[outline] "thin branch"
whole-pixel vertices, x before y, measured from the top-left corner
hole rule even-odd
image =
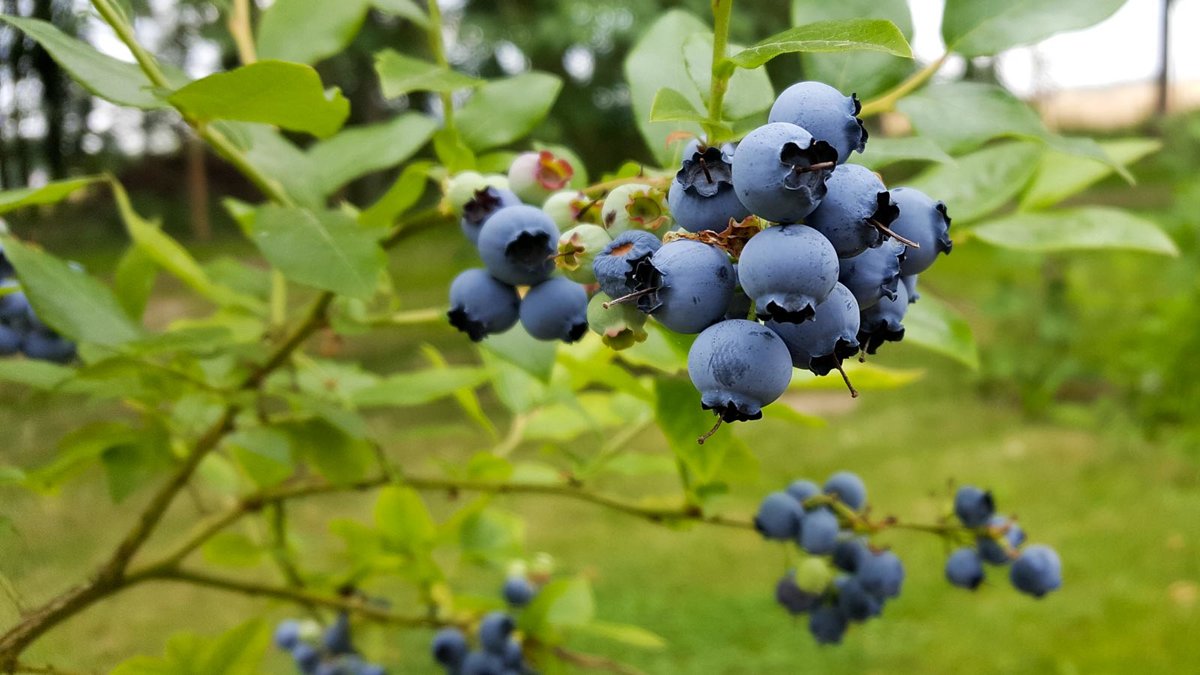
[[[876,98],[864,103],[859,113],[861,117],[868,117],[892,111],[899,100],[918,89],[922,86],[939,71],[949,57],[948,51],[938,59],[915,73],[892,89]]]
[[[574,651],[558,645],[554,650],[554,654],[563,661],[584,669],[605,671],[615,673],[619,675],[645,675],[643,671],[615,660],[602,656]]]

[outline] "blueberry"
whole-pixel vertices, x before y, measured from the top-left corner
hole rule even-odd
[[[438,631],[432,642],[432,653],[434,658],[438,663],[450,668],[458,668],[469,651],[466,637],[460,629],[449,627]]]
[[[801,521],[799,544],[806,552],[816,555],[824,555],[832,553],[837,543],[839,528],[839,523],[835,514],[826,508],[819,508],[806,512]]]
[[[743,250],[739,260],[739,280],[747,295],[755,301],[759,319],[797,323],[811,319],[817,305],[827,298],[837,282],[839,267],[836,251],[826,238],[806,225],[787,225],[768,228],[753,236]]]
[[[532,337],[541,340],[561,340],[568,343],[578,341],[587,331],[587,316],[588,297],[584,287],[563,277],[553,277],[531,288],[520,303],[519,314],[521,324]]]
[[[905,330],[902,322],[909,305],[906,288],[902,284],[897,287],[895,299],[884,298],[877,304],[861,313],[858,341],[867,354],[875,354],[878,348],[885,342],[894,342],[902,340]]]
[[[519,317],[520,298],[515,288],[491,277],[485,269],[477,268],[464,271],[455,278],[450,287],[450,308],[447,315],[452,326],[465,333],[474,341],[480,341],[488,335],[503,332],[515,325]]]
[[[321,657],[320,652],[313,646],[306,643],[300,643],[290,650],[291,655],[298,668],[302,673],[309,674],[314,673],[320,663]]]
[[[553,193],[566,187],[574,175],[574,169],[568,161],[548,151],[522,153],[512,160],[507,176],[512,191],[522,199],[532,204],[540,204]]]
[[[735,319],[747,319],[753,306],[753,302],[740,286],[740,281],[738,275],[738,266],[735,262],[732,267],[733,268],[734,282],[735,287],[724,317],[726,320]]]
[[[555,266],[553,258],[559,234],[554,222],[540,209],[526,205],[516,205],[501,209],[486,220],[479,234],[478,247],[480,255],[490,274],[500,280],[513,285],[530,285],[538,283],[549,277]]]
[[[21,350],[21,346],[24,336],[19,330],[5,325],[0,325],[0,356],[5,356],[14,354]]]
[[[854,573],[859,569],[862,563],[873,555],[862,537],[857,536],[838,540],[832,553],[832,560],[834,565],[845,572]]]
[[[491,187],[507,191],[509,187],[508,179],[504,175],[494,174],[484,175],[474,171],[464,171],[453,176],[447,182],[445,190],[445,200],[451,211],[457,216],[462,216],[466,204],[473,199],[478,191]]]
[[[805,128],[816,138],[829,144],[836,150],[838,163],[845,163],[852,151],[863,152],[869,135],[862,122],[857,116],[861,110],[861,105],[854,94],[848,97],[829,85],[814,81],[805,81],[790,86],[779,95],[769,113],[768,122],[788,122]]]
[[[867,310],[875,306],[884,298],[894,300],[901,284],[900,266],[907,248],[892,239],[877,248],[869,249],[853,257],[840,260],[839,282],[846,286],[854,296],[859,304],[860,310]]]
[[[512,192],[503,188],[485,187],[474,193],[473,197],[463,205],[460,226],[463,233],[473,245],[477,245],[480,231],[487,220],[502,208],[521,204],[520,199]]]
[[[386,669],[382,666],[374,664],[362,663],[353,675],[386,675]]]
[[[848,626],[847,618],[835,605],[822,605],[810,613],[809,629],[815,640],[820,644],[840,644]]]
[[[473,651],[466,656],[457,675],[506,675],[507,669],[502,655],[484,651]]]
[[[521,667],[524,660],[521,643],[514,638],[510,638],[506,644],[503,656],[504,664],[510,668],[517,669]]]
[[[32,311],[25,293],[19,290],[12,290],[0,296],[0,320],[15,327],[23,327],[27,322]],[[11,280],[7,280],[0,284],[0,288],[7,290],[19,287],[17,283]]]
[[[837,151],[826,142],[815,140],[807,130],[790,123],[771,123],[753,130],[740,142],[734,155],[732,177],[737,197],[750,212],[766,220],[782,223],[796,223],[813,211],[826,193],[825,180],[837,159]]]
[[[892,199],[900,209],[900,215],[890,226],[893,232],[918,244],[920,248],[910,248],[907,252],[901,267],[902,274],[907,276],[921,273],[930,267],[939,253],[950,254],[953,245],[948,233],[951,221],[942,202],[936,202],[920,191],[912,188],[897,188],[891,191]]]
[[[860,165],[846,164],[837,167],[826,180],[827,192],[817,208],[805,219],[805,223],[828,238],[841,258],[852,257],[868,249],[880,246],[886,237],[884,230],[899,216],[899,210],[892,201],[887,189],[875,173]]]
[[[581,191],[567,189],[557,192],[547,198],[542,208],[554,221],[560,230],[565,231],[581,224],[596,224],[599,219],[599,207]]]
[[[289,651],[293,650],[300,641],[300,625],[298,621],[292,620],[285,620],[278,624],[273,634],[273,642],[275,646],[282,650]]]
[[[843,503],[851,509],[857,511],[861,510],[866,504],[866,488],[861,478],[852,472],[846,471],[841,471],[832,475],[825,483],[823,487],[824,492],[835,496]]]
[[[736,196],[732,181],[732,164],[720,148],[709,147],[686,156],[669,189],[668,200],[672,216],[677,224],[692,233],[708,230],[719,232],[725,230],[731,220],[742,221],[751,214]]]
[[[15,275],[15,269],[11,262],[7,256],[2,245],[0,245],[0,281],[7,279]],[[2,223],[0,223],[0,232],[6,231]]]
[[[957,491],[954,498],[954,510],[957,517],[964,526],[971,528],[978,528],[988,524],[995,511],[994,502],[991,493],[972,486],[962,486]]]
[[[1010,569],[1010,581],[1019,591],[1039,598],[1060,587],[1062,583],[1061,562],[1057,553],[1050,547],[1038,543],[1024,548]]]
[[[619,298],[633,292],[633,272],[638,263],[651,257],[663,244],[654,234],[639,230],[631,230],[617,235],[595,258],[593,264],[593,271],[601,290],[612,298]]]
[[[633,292],[642,294],[635,299],[637,308],[651,315],[667,328],[675,332],[688,334],[699,333],[722,319],[732,297],[734,286],[734,273],[727,254],[721,249],[696,241],[681,239],[662,245],[649,259],[638,262],[633,271]]]
[[[523,576],[509,576],[504,583],[502,592],[505,599],[508,604],[514,607],[522,607],[528,604],[532,600],[536,593],[535,589],[528,579]]]
[[[837,605],[839,610],[848,620],[861,622],[880,613],[882,608],[882,603],[880,598],[868,592],[857,578],[851,577],[841,577],[835,583],[837,590]]]
[[[806,612],[816,606],[820,599],[820,595],[804,591],[797,585],[795,577],[795,570],[785,573],[777,583],[775,591],[776,602],[794,615]]]
[[[351,640],[351,629],[348,614],[344,613],[339,613],[333,624],[327,629],[322,639],[322,643],[326,651],[334,655],[352,654],[356,653]]]
[[[494,611],[482,617],[479,627],[479,638],[482,645],[487,651],[497,654],[503,654],[508,640],[515,628],[515,623],[511,616],[504,612]]]
[[[63,364],[71,362],[76,357],[76,347],[74,343],[47,328],[33,330],[24,336],[21,346],[22,350],[29,358]]]
[[[892,551],[883,551],[876,553],[871,553],[862,559],[856,573],[857,579],[865,590],[881,599],[899,596],[905,576],[905,570],[902,562]]]
[[[810,498],[821,494],[821,489],[817,484],[811,481],[802,479],[793,481],[786,489],[786,492],[794,498],[802,503]]]
[[[981,559],[976,550],[971,548],[959,548],[947,560],[945,568],[945,574],[948,581],[954,586],[974,590],[981,584],[984,578],[984,572]]]
[[[901,281],[905,286],[908,296],[910,304],[914,303],[921,298],[917,288],[918,275],[914,275],[901,276]]]
[[[769,493],[761,503],[754,519],[755,528],[767,539],[780,540],[794,539],[799,533],[801,520],[805,513],[804,509],[798,501],[784,491]]]
[[[1024,543],[1026,536],[1019,524],[1008,517],[997,515],[991,518],[988,524],[990,528],[1000,530],[1010,549],[1015,550]],[[1009,551],[989,535],[979,535],[977,539],[978,548],[981,556],[986,562],[997,565],[1002,565],[1010,562]]]
[[[605,196],[600,216],[601,223],[613,236],[631,230],[664,231],[670,220],[668,207],[662,190],[644,183],[628,183],[615,188]]]
[[[688,372],[695,387],[701,392],[703,408],[713,410],[726,422],[761,419],[761,408],[781,396],[790,382],[792,371],[786,347],[773,332],[757,323],[745,320],[732,320],[719,323],[702,332],[690,348],[688,359]]]
[[[593,267],[595,258],[612,242],[612,238],[604,228],[593,224],[579,224],[564,232],[558,239],[558,254],[556,258],[556,266],[567,278],[582,284],[596,283]]]
[[[769,320],[766,325],[782,338],[789,351],[794,366],[809,370],[818,375],[825,375],[835,368],[839,368],[844,360],[853,356],[860,350],[857,336],[860,325],[860,310],[854,296],[844,285],[837,283],[827,298],[816,306],[812,320],[799,323],[782,323]]]
[[[644,327],[647,316],[629,304],[615,304],[605,308],[605,304],[613,299],[601,291],[593,296],[587,306],[587,321],[590,329],[600,335],[604,344],[615,350],[627,349],[637,343],[645,341],[648,335]]]

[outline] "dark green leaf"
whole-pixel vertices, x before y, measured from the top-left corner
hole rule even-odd
[[[352,436],[328,421],[318,418],[281,423],[276,427],[287,435],[294,452],[314,465],[317,470],[331,482],[347,483],[362,479],[375,463],[375,454],[370,442]]]
[[[979,358],[971,327],[958,312],[927,292],[923,292],[919,301],[910,306],[903,322],[905,329],[904,341],[913,343],[953,359],[973,369],[979,368]]]
[[[1098,207],[1087,207],[1067,210],[1032,213],[1019,213],[980,224],[970,229],[970,235],[994,245],[1006,248],[1044,252],[1111,249],[1140,251],[1172,256],[1179,254],[1178,248],[1168,235],[1154,222],[1119,209]]]
[[[912,54],[907,41],[896,25],[889,21],[877,19],[850,19],[837,21],[823,21],[796,27],[774,35],[732,56],[730,60],[737,66],[743,68],[757,68],[783,53],[810,52],[873,51],[911,58]]]
[[[911,182],[911,186],[922,190],[935,199],[945,202],[956,227],[984,217],[1012,200],[1028,182],[1038,165],[1043,149],[1037,144],[1025,142],[1013,142],[992,146],[963,157],[956,163],[936,167],[918,176]]]
[[[854,92],[863,100],[881,93],[902,81],[914,68],[913,60],[880,53],[858,51],[835,53],[801,53],[805,77],[829,84],[848,94]],[[910,11],[906,0],[840,0],[836,2],[825,0],[792,0],[792,25],[800,25],[816,21],[842,20],[861,18],[885,19],[893,22],[907,39],[911,40],[913,32]]]
[[[1049,150],[1043,157],[1033,181],[1022,195],[1020,206],[1025,210],[1044,209],[1080,192],[1114,172],[1113,168],[1103,161]],[[1100,143],[1104,150],[1116,163],[1127,166],[1158,150],[1162,144],[1158,140],[1144,139],[1127,139]]]
[[[706,113],[702,112],[685,96],[677,90],[667,87],[663,87],[655,94],[650,113],[650,122],[677,121],[683,121],[702,122],[706,117]]]
[[[934,162],[952,164],[955,160],[936,144],[927,138],[919,136],[898,138],[871,138],[863,155],[854,161],[877,171],[892,164],[904,161]]]
[[[390,376],[378,384],[357,392],[353,398],[355,403],[363,407],[378,406],[408,406],[424,404],[449,396],[459,390],[476,388],[487,380],[487,371],[482,368],[462,367],[450,367],[416,372],[403,373]]]
[[[430,178],[429,174],[433,163],[426,161],[418,161],[407,164],[400,175],[386,193],[373,204],[360,213],[359,222],[366,227],[383,228],[392,225],[398,217],[417,204],[424,193]]]
[[[9,382],[44,391],[52,391],[57,389],[72,378],[76,371],[72,368],[44,361],[4,359],[0,361],[0,382]]]
[[[650,152],[662,166],[674,163],[678,150],[667,146],[668,137],[677,130],[699,135],[701,128],[692,121],[667,124],[650,122],[653,101],[660,90],[665,87],[683,93],[698,111],[704,106],[689,76],[683,56],[684,46],[689,36],[710,31],[707,25],[686,11],[675,9],[665,13],[646,29],[627,56],[624,65],[625,79],[629,86],[634,118]]]
[[[106,476],[110,497],[114,503],[119,503],[142,487],[148,485],[154,476],[171,465],[171,457],[167,437],[163,434],[156,435],[148,434],[131,442],[112,446],[104,450],[100,457]]]
[[[655,409],[656,420],[678,460],[687,468],[694,489],[716,481],[726,467],[723,466],[727,460],[734,459],[745,450],[744,445],[732,435],[731,429],[721,429],[702,444],[698,443],[698,438],[710,430],[718,418],[710,411],[703,410],[700,403],[700,394],[688,381],[663,377],[657,379],[655,387],[657,398]]]
[[[262,15],[257,32],[257,50],[260,58],[311,64],[342,51],[358,32],[371,4],[370,0],[276,0]]]
[[[723,100],[722,113],[723,118],[729,120],[741,119],[768,110],[774,102],[775,94],[768,75],[765,69],[736,69],[729,79]],[[710,32],[691,34],[684,44],[684,57],[686,69],[696,91],[700,92],[706,103],[711,86],[713,37]],[[741,51],[742,46],[729,43],[726,53]]]
[[[391,99],[416,91],[449,92],[461,89],[482,86],[485,81],[436,64],[407,56],[391,49],[376,53],[375,66],[385,98]]]
[[[410,157],[430,139],[436,127],[432,119],[423,115],[410,113],[400,115],[387,122],[366,126],[345,129],[333,137],[315,144],[307,152],[325,194],[330,194],[345,184],[362,176],[396,166]]]
[[[103,181],[104,177],[90,176],[48,183],[40,187],[32,188],[20,188],[0,192],[0,215],[23,207],[58,203],[78,190],[97,182]]]
[[[506,79],[489,82],[476,90],[470,99],[456,114],[457,127],[466,145],[476,151],[483,150],[511,143],[529,134],[550,111],[562,87],[562,82],[557,76],[540,72],[530,72]]]
[[[1042,0],[1009,0],[1002,2],[986,0],[946,0],[942,25],[942,36],[949,49],[969,57],[996,54],[1008,48],[1037,42],[1059,32],[1084,28],[1104,20],[1125,4],[1125,0],[1056,0],[1049,2]]]
[[[352,297],[366,298],[372,295],[386,263],[385,255],[372,234],[360,228],[353,217],[341,211],[316,211],[267,205],[258,210],[253,238],[268,260],[291,280]]]

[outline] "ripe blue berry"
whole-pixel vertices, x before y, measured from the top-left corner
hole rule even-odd
[[[688,357],[688,370],[692,383],[701,392],[703,408],[713,410],[726,422],[761,419],[761,408],[777,399],[787,389],[792,373],[788,351],[776,334],[759,324],[745,320],[730,320],[716,324],[700,334],[690,349]]]
[[[921,298],[917,288],[918,275],[909,275],[907,276],[902,276],[900,281],[905,285],[910,304],[914,303]]]
[[[26,295],[21,291],[12,291],[0,296],[0,320],[14,327],[23,329],[27,324],[32,311]],[[5,280],[0,286],[11,288],[16,286],[15,281]]]
[[[834,605],[823,605],[813,610],[810,615],[809,630],[818,644],[840,644],[848,626],[847,617]]]
[[[832,560],[834,565],[845,572],[853,573],[858,570],[863,561],[867,560],[872,554],[863,538],[855,536],[838,540],[832,553]]]
[[[752,237],[743,250],[739,260],[739,280],[747,295],[755,301],[760,319],[797,323],[811,319],[817,305],[827,298],[837,282],[839,267],[836,251],[826,238],[806,225],[787,225],[767,228]]]
[[[994,514],[995,510],[994,503],[991,493],[972,486],[962,486],[957,490],[954,500],[954,510],[957,517],[965,527],[976,528],[986,525]]]
[[[882,608],[882,603],[880,598],[868,592],[856,577],[841,577],[834,582],[837,589],[837,605],[839,610],[848,620],[861,622],[880,613]]]
[[[892,199],[900,209],[900,213],[890,227],[898,235],[919,244],[919,248],[909,248],[901,267],[902,274],[907,276],[921,273],[930,267],[939,253],[950,254],[953,245],[948,233],[951,221],[942,202],[936,202],[920,191],[912,188],[897,188],[891,191]]]
[[[775,596],[777,603],[786,609],[790,614],[797,615],[809,611],[820,601],[820,595],[806,592],[797,585],[794,570],[790,570],[776,583]]]
[[[273,634],[273,643],[280,649],[287,651],[291,651],[300,642],[300,625],[298,621],[292,620],[285,620],[278,624]]]
[[[859,304],[860,310],[867,310],[875,306],[884,298],[894,300],[896,296],[898,286],[901,285],[900,266],[906,251],[906,247],[893,240],[887,240],[879,247],[867,250],[854,257],[840,260],[839,282],[849,289]]]
[[[24,336],[21,347],[23,351],[29,358],[63,364],[71,362],[76,357],[76,347],[74,343],[47,329],[32,330]]]
[[[872,552],[862,560],[856,573],[859,581],[864,589],[881,599],[899,596],[905,576],[905,570],[902,562],[892,551],[883,551],[876,553]]]
[[[816,138],[829,144],[836,150],[838,163],[845,163],[852,151],[862,152],[869,136],[862,122],[857,116],[861,110],[861,105],[854,94],[848,97],[833,87],[820,82],[808,81],[791,85],[780,94],[770,110],[768,122],[788,122],[805,128]]]
[[[506,644],[503,659],[505,665],[511,669],[520,669],[524,660],[523,652],[521,643],[514,638],[510,638]]]
[[[735,287],[724,317],[726,320],[735,319],[746,319],[749,315],[750,311],[753,306],[753,302],[740,286],[740,281],[738,277],[738,265],[734,262],[733,269],[735,283]]]
[[[814,482],[802,479],[793,481],[786,489],[786,492],[798,501],[803,502],[810,498],[821,494],[820,487]]]
[[[334,655],[349,654],[354,654],[356,651],[352,645],[350,624],[347,614],[340,612],[332,625],[326,631],[322,639],[322,643],[326,651]]]
[[[750,212],[764,219],[780,223],[797,223],[815,209],[826,193],[825,181],[837,159],[837,151],[826,142],[817,140],[805,129],[790,123],[777,122],[765,125],[752,131],[740,142],[734,155],[732,178],[737,197]]]
[[[477,268],[464,271],[455,278],[450,287],[450,308],[447,314],[451,325],[468,335],[471,340],[480,341],[488,335],[506,331],[517,323],[519,315],[520,299],[514,287],[494,279],[485,269]]]
[[[512,191],[522,199],[532,204],[540,204],[553,193],[566,187],[575,173],[570,163],[548,151],[543,150],[539,152],[529,152],[518,155],[510,165],[507,176]]]
[[[475,651],[468,654],[461,665],[458,675],[507,675],[507,671],[502,654],[493,653],[486,651]]]
[[[460,227],[463,233],[473,245],[477,245],[480,232],[485,222],[494,214],[503,208],[521,204],[520,199],[512,192],[506,189],[488,186],[476,191],[473,197],[463,205]]]
[[[638,263],[651,257],[663,244],[654,234],[640,230],[630,230],[617,235],[595,258],[593,264],[593,272],[603,292],[613,298],[619,298],[633,292],[633,272]]]
[[[321,655],[319,651],[313,646],[306,643],[298,643],[290,652],[293,659],[297,667],[302,673],[309,674],[314,673],[320,663]]]
[[[878,348],[885,342],[894,342],[902,340],[905,330],[902,322],[908,308],[907,290],[901,283],[897,288],[895,299],[883,298],[874,306],[862,312],[860,322],[859,342],[867,354],[875,354]]]
[[[528,604],[532,600],[536,593],[535,589],[528,579],[523,576],[509,576],[505,581],[502,592],[505,599],[508,604],[515,607],[522,607]]]
[[[733,295],[734,285],[734,273],[727,254],[719,248],[695,241],[681,239],[664,244],[647,260],[640,261],[633,270],[633,292],[642,294],[636,298],[636,306],[656,319],[673,332],[689,334],[699,333],[722,319]]]
[[[1009,549],[1015,550],[1025,542],[1026,536],[1019,524],[1008,517],[997,515],[991,518],[988,524],[990,528],[1001,530],[1004,539],[1008,545],[1008,550],[989,535],[980,535],[976,538],[980,555],[986,562],[997,565],[1002,565],[1010,562]]]
[[[1010,581],[1019,591],[1039,598],[1061,586],[1062,582],[1060,557],[1051,547],[1035,543],[1023,549],[1019,557],[1014,561],[1010,570]]]
[[[358,667],[357,672],[353,675],[386,675],[386,671],[383,667],[379,665],[363,663]]]
[[[5,356],[14,354],[20,351],[24,336],[21,332],[9,326],[4,325],[0,325],[0,356]]]
[[[767,539],[782,540],[794,539],[799,533],[801,520],[805,514],[804,508],[798,501],[784,491],[769,493],[761,503],[754,521],[755,528]]]
[[[844,285],[837,283],[826,299],[816,306],[812,320],[799,323],[784,323],[769,321],[765,324],[781,337],[788,349],[795,367],[806,369],[822,376],[839,367],[844,360],[853,356],[860,350],[857,336],[860,325],[860,311],[857,302],[852,294]]]
[[[963,588],[974,590],[982,583],[984,576],[982,562],[976,550],[971,548],[959,548],[947,560],[945,570],[946,577],[951,584]]]
[[[559,234],[553,220],[540,209],[526,205],[516,205],[501,209],[486,220],[479,234],[478,247],[480,255],[490,274],[497,279],[513,285],[531,285],[541,282],[550,276],[555,266],[553,258]]]
[[[506,612],[494,611],[484,616],[479,625],[479,638],[482,645],[487,651],[497,654],[503,654],[507,642],[515,627],[515,622]]]
[[[435,660],[448,668],[458,668],[466,657],[469,649],[466,637],[458,628],[443,628],[437,632],[432,643],[432,653]]]
[[[568,343],[578,341],[587,331],[587,313],[588,297],[584,287],[563,277],[552,277],[530,289],[520,304],[519,315],[522,325],[531,336],[540,340],[561,340]]]
[[[866,488],[861,478],[852,472],[842,471],[834,474],[825,482],[823,489],[826,494],[835,495],[840,501],[853,510],[858,511],[866,505]]]
[[[672,216],[678,225],[691,232],[698,232],[708,230],[719,232],[725,230],[731,220],[740,222],[751,214],[736,196],[732,181],[732,165],[729,157],[716,147],[707,148],[686,156],[669,189],[668,202]]]
[[[835,514],[826,508],[819,508],[805,512],[801,522],[799,545],[807,552],[816,555],[824,555],[832,553],[837,543],[839,528],[838,520]]]
[[[805,223],[829,239],[840,258],[852,257],[868,249],[880,246],[886,237],[885,230],[899,214],[899,210],[892,201],[887,189],[875,173],[861,165],[845,164],[836,168],[826,180],[827,192],[817,208],[805,219]]]

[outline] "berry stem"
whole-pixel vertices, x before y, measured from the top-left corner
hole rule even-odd
[[[429,20],[427,31],[429,46],[436,63],[444,68],[450,68],[445,52],[442,31],[442,19],[439,5],[437,0],[429,0],[427,4],[428,8]],[[454,130],[454,106],[452,92],[445,91],[440,93],[443,112],[444,128]]]
[[[869,219],[866,222],[870,225],[875,227],[882,233],[895,239],[899,242],[914,249],[920,249],[920,244],[896,233],[887,226],[877,220]]]
[[[716,423],[710,430],[698,437],[697,442],[699,445],[703,445],[706,441],[714,435],[722,425],[724,420],[718,416]]]
[[[659,288],[648,288],[630,293],[602,304],[603,309],[609,309],[611,306],[630,302],[644,296],[657,291]]]
[[[796,173],[805,173],[826,170],[832,170],[836,168],[836,162],[821,162],[805,166],[793,166],[792,171]]]
[[[864,103],[858,117],[865,118],[894,110],[895,104],[902,98],[915,91],[925,84],[946,62],[951,53],[947,52],[938,59],[919,71],[915,73],[892,89],[876,98]]]
[[[860,394],[852,384],[840,361],[835,367],[839,373],[848,388],[852,398],[857,398]]]

